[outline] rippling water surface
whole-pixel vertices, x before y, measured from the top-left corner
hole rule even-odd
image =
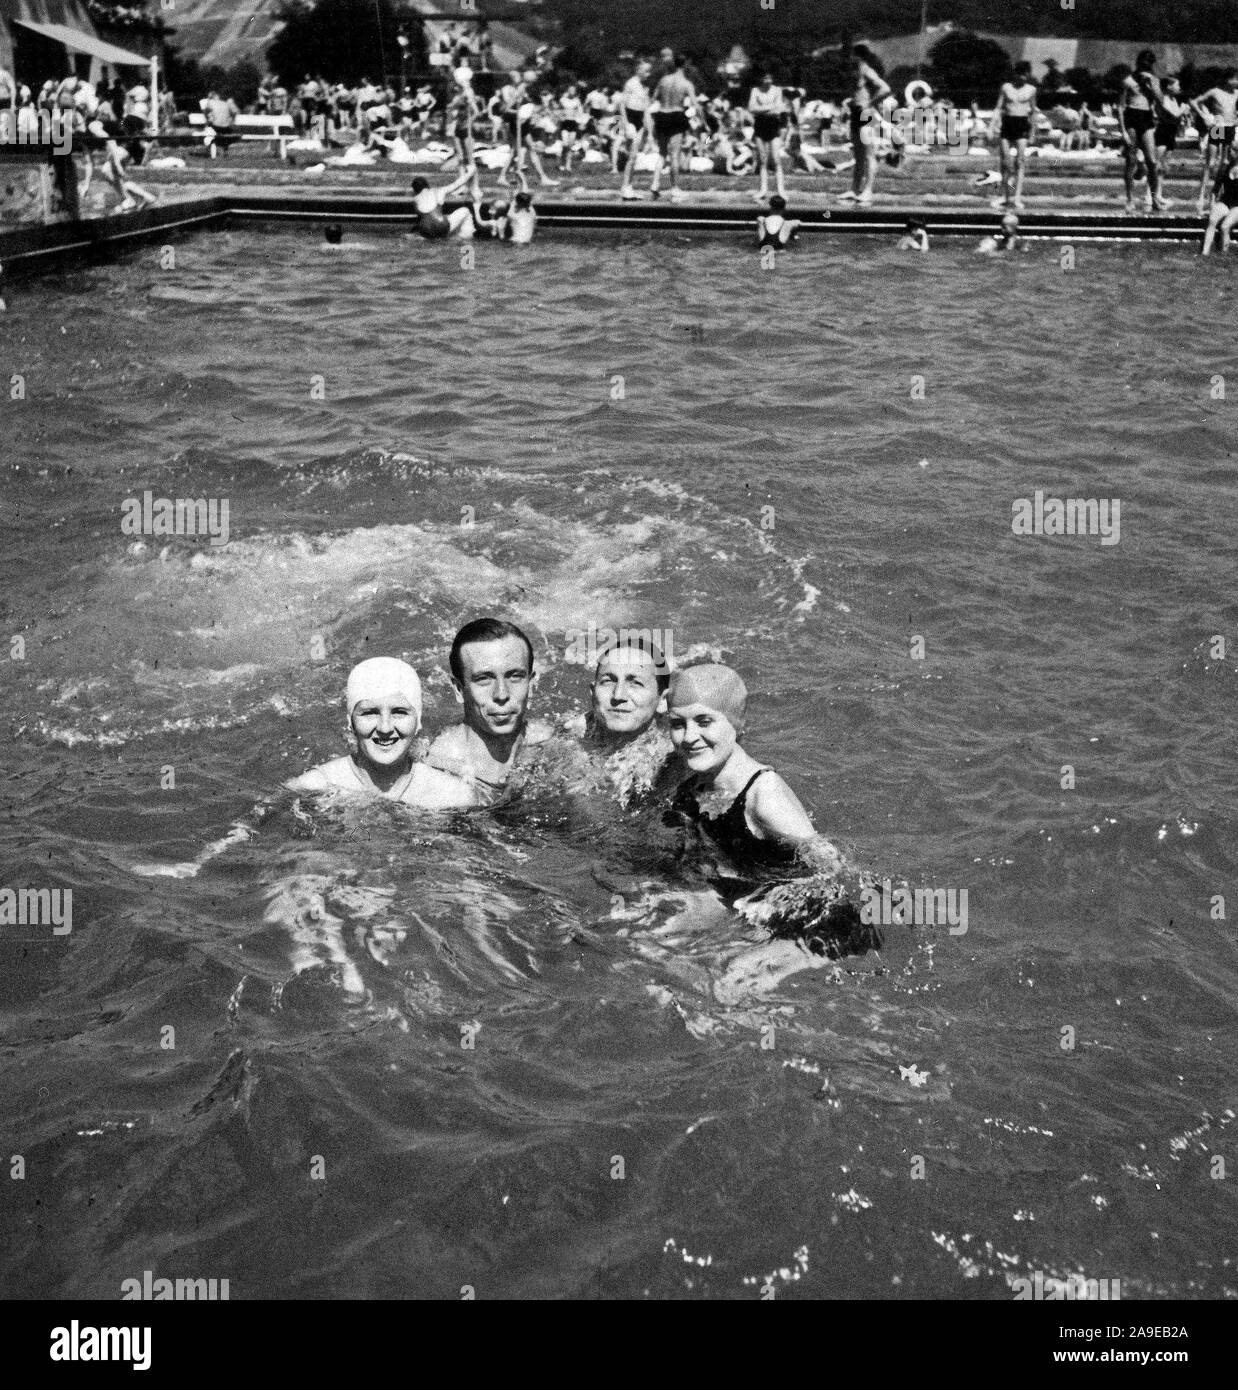
[[[1120,1279],[1123,1296],[1235,1297],[1233,1166],[1235,1103],[1235,647],[1238,642],[1233,267],[1172,249],[1079,246],[1073,273],[1049,244],[1002,264],[944,242],[924,261],[859,242],[815,242],[770,270],[724,242],[596,239],[460,252],[392,236],[325,253],[313,233],[244,231],[185,240],[163,271],[156,251],[23,287],[0,324],[0,378],[25,377],[26,401],[5,400],[0,606],[26,656],[1,668],[8,750],[0,856],[3,884],[72,887],[72,935],[1,943],[3,1141],[27,1162],[1,1213],[3,1288],[11,1294],[116,1296],[133,1275],[228,1277],[232,1296],[655,1296],[1010,1297],[1009,1279],[1034,1273]],[[771,995],[723,1006],[710,994],[709,951],[734,925],[687,895],[638,825],[612,807],[584,820],[555,802],[442,820],[383,804],[298,814],[280,800],[258,836],[187,880],[135,876],[135,862],[184,860],[291,775],[342,750],[342,681],[361,655],[402,651],[425,673],[429,729],[457,719],[444,654],[456,626],[479,611],[505,611],[538,634],[541,712],[582,706],[583,672],[563,660],[565,631],[594,623],[672,628],[677,655],[721,653],[750,679],[751,750],[783,771],[830,833],[876,874],[969,890],[969,931],[893,928],[883,959],[795,975]],[[120,531],[121,502],[145,491],[229,499],[231,543],[135,544]],[[1121,500],[1121,541],[1012,536],[1011,502],[1034,492]]]

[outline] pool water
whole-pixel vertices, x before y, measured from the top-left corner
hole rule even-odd
[[[944,241],[923,259],[858,240],[813,242],[768,269],[734,242],[624,236],[461,249],[372,232],[328,253],[314,231],[212,233],[19,287],[0,326],[3,430],[2,632],[25,643],[0,685],[9,733],[0,883],[73,889],[73,932],[55,939],[2,927],[2,1131],[27,1168],[0,1215],[6,1294],[117,1297],[127,1277],[228,1277],[232,1297],[670,1297],[1009,1298],[1019,1276],[1119,1278],[1123,1298],[1238,1296],[1232,1244],[1238,807],[1232,713],[1238,667],[1235,284],[1231,266],[1176,248],[1078,245],[1073,272],[1050,243],[1003,262]],[[792,976],[771,992],[719,1003],[709,982],[739,926],[677,876],[654,816],[537,795],[502,811],[436,819],[387,804],[291,808],[279,783],[343,749],[343,678],[361,656],[401,652],[423,673],[430,733],[458,719],[445,653],[458,625],[500,611],[535,634],[541,714],[583,709],[587,688],[567,635],[590,624],[671,629],[677,659],[720,654],[749,681],[751,752],[784,773],[828,834],[878,877],[968,891],[968,931],[892,926],[884,954]],[[146,493],[228,500],[229,543],[124,534],[122,507]],[[1121,501],[1121,540],[1012,533],[1012,503],[1035,493]],[[273,807],[258,833],[190,878],[142,877],[135,864],[186,860],[262,800]]]

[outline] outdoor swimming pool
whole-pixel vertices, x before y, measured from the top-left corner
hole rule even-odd
[[[3,632],[25,642],[2,676],[9,751],[1,881],[74,889],[70,936],[3,943],[3,1128],[30,1175],[2,1215],[6,1294],[115,1297],[132,1276],[228,1277],[232,1297],[499,1296],[707,1297],[1010,1297],[1013,1277],[1120,1279],[1123,1298],[1238,1294],[1229,1225],[1234,1127],[1236,786],[1232,716],[1238,637],[1234,267],[1175,248],[1079,246],[1072,272],[1050,244],[1003,264],[944,243],[923,260],[841,239],[806,246],[769,271],[735,244],[633,236],[475,251],[377,234],[332,255],[314,232],[245,230],[150,247],[121,262],[23,285],[0,322],[0,380],[21,377],[24,399],[4,399]],[[828,832],[878,875],[969,891],[968,932],[892,928],[884,961],[798,974],[771,997],[720,1005],[701,986],[729,922],[701,907],[674,921],[684,891],[638,822],[581,818],[556,800],[437,822],[385,804],[301,818],[280,808],[257,837],[189,880],[135,877],[135,861],[185,859],[288,777],[343,750],[342,682],[360,656],[402,651],[424,675],[430,731],[458,718],[444,663],[452,632],[480,611],[501,611],[539,634],[540,713],[583,706],[582,669],[564,659],[567,632],[592,623],[672,629],[677,659],[718,650],[749,679],[751,751],[784,772]],[[229,544],[123,535],[122,505],[145,494],[228,500]],[[1012,503],[1045,495],[1121,500],[1121,539],[1013,535]]]

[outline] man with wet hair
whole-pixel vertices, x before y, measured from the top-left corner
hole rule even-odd
[[[658,712],[664,709],[664,698],[670,682],[670,667],[656,641],[643,635],[629,636],[625,633],[603,651],[598,661],[591,688],[591,709],[586,726],[588,736],[613,750],[638,738],[655,725]]]
[[[655,637],[642,631],[630,632],[624,629],[603,648],[591,681],[589,713],[566,720],[563,728],[580,739],[577,752],[586,760],[569,778],[573,791],[614,792],[625,806],[656,791],[669,793],[678,779],[671,743],[659,715],[665,713],[665,696],[671,680],[671,667]]]
[[[527,721],[526,710],[535,677],[532,645],[526,634],[513,623],[489,617],[473,620],[457,632],[448,657],[452,681],[464,712],[464,722],[441,733],[432,744],[425,760],[431,766],[456,775],[472,786],[483,803],[491,802],[505,791],[514,766],[524,746],[544,742],[552,732],[543,721]]]

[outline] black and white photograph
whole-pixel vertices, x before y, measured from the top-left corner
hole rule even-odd
[[[157,1303],[356,1304],[383,1302],[838,1302],[879,1340],[894,1308],[968,1306],[1000,1304],[1012,1357],[1026,1328],[1028,1364],[1189,1362],[1205,1350],[1188,1314],[1238,1297],[1238,782],[1233,709],[1238,686],[1238,7],[1233,0],[61,0],[0,0],[0,811],[0,1294],[38,1359],[161,1368]],[[162,1357],[178,1373],[225,1349],[210,1310],[180,1311],[196,1350]]]

